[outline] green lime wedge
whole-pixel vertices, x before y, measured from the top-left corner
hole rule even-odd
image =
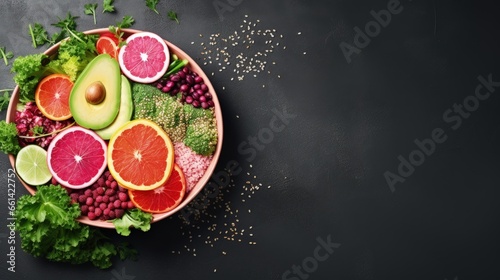
[[[51,174],[47,164],[47,151],[39,146],[35,145],[29,145],[22,148],[17,155],[15,165],[16,171],[19,177],[26,183],[34,186],[41,185],[46,183],[52,178],[52,174]]]

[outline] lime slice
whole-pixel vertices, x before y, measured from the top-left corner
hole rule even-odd
[[[41,185],[47,183],[52,177],[49,169],[47,165],[47,151],[37,145],[29,145],[22,148],[19,152],[16,158],[15,168],[19,177],[26,183],[30,185]]]

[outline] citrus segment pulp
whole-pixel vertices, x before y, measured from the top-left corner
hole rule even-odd
[[[136,33],[127,38],[126,43],[119,51],[118,59],[122,72],[129,78],[134,81],[142,83],[150,83],[155,81],[162,77],[167,70],[170,58],[170,55],[168,47],[164,40],[156,34],[149,32],[139,32],[141,33]]]
[[[152,213],[162,213],[170,211],[179,205],[182,201],[186,192],[186,181],[185,176],[179,166],[174,165],[174,168],[168,180],[161,186],[155,189],[147,191],[129,190],[129,197],[136,207],[144,211]]]
[[[49,119],[58,121],[68,119],[72,117],[69,105],[69,96],[73,87],[73,83],[68,75],[61,74],[52,74],[47,76],[40,81],[35,92],[35,102],[42,113]]]
[[[96,49],[99,54],[108,54],[113,58],[117,59],[118,53],[118,46],[116,43],[116,41],[111,38],[107,36],[102,36],[97,40],[96,45]]]
[[[37,145],[27,145],[21,149],[17,155],[16,160],[15,167],[18,175],[25,183],[36,186],[44,184],[48,182],[52,177],[52,176],[47,165],[47,151],[41,147]]]
[[[105,142],[94,132],[79,126],[75,126],[67,129],[55,136],[48,148],[48,153],[47,160],[50,171],[56,180],[58,182],[64,186],[75,189],[80,189],[89,186],[95,182],[105,170],[107,161],[107,147]]]
[[[164,130],[155,123],[151,121],[143,119],[139,119],[128,122],[116,131],[111,138],[108,145],[108,167],[112,175],[120,186],[128,189],[141,190],[150,190],[158,187],[165,183],[173,169],[174,161],[174,150],[172,142]]]

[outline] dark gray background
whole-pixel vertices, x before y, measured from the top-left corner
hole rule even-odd
[[[20,55],[42,51],[32,49],[26,24],[38,21],[47,26],[70,11],[78,17],[79,30],[109,26],[128,14],[136,17],[134,28],[153,31],[182,48],[199,62],[207,73],[215,72],[211,78],[220,100],[224,117],[224,145],[217,171],[222,171],[230,160],[238,162],[243,172],[233,177],[222,201],[209,200],[212,206],[230,203],[232,210],[239,209],[238,230],[247,229],[242,242],[217,241],[212,248],[205,244],[205,237],[218,235],[207,230],[207,224],[223,225],[226,221],[223,211],[202,221],[192,220],[191,234],[197,237],[190,242],[189,233],[177,216],[154,224],[148,233],[134,231],[128,239],[141,253],[137,261],[116,261],[113,268],[102,271],[89,265],[74,266],[35,259],[21,251],[19,238],[16,244],[16,273],[7,272],[6,214],[8,161],[5,155],[1,157],[0,168],[4,188],[0,188],[0,279],[282,279],[283,273],[313,256],[320,237],[341,245],[309,275],[307,279],[497,279],[500,274],[498,266],[500,245],[498,220],[500,119],[498,91],[493,93],[455,130],[443,118],[443,113],[473,94],[481,76],[500,81],[500,21],[494,1],[401,1],[402,10],[348,64],[339,46],[342,41],[353,45],[355,26],[362,28],[373,19],[369,11],[385,9],[390,1],[305,1],[301,0],[265,1],[231,1],[236,5],[220,19],[212,1],[162,1],[158,6],[161,17],[144,7],[144,1],[116,0],[116,14],[98,14],[97,25],[93,25],[91,17],[83,14],[83,4],[93,1],[7,0],[0,4],[0,44]],[[255,78],[248,76],[242,81],[231,81],[232,70],[221,72],[216,64],[203,65],[202,42],[208,43],[210,34],[220,33],[223,38],[238,29],[243,20],[257,21],[262,29],[274,29],[283,36],[278,49],[268,56],[268,68]],[[442,128],[448,138],[402,183],[397,183],[392,193],[383,175],[387,171],[397,173],[399,154],[406,158],[417,148],[413,140],[429,138],[435,128]],[[248,162],[248,155],[238,153],[238,145],[267,127],[274,110],[284,109],[297,116]],[[264,186],[243,203],[241,194],[246,181]],[[2,63],[0,67],[0,88],[13,87],[12,75]],[[178,11],[180,25],[167,19],[166,12],[170,9]],[[266,46],[261,39],[245,55]],[[16,196],[27,193],[18,182]],[[185,248],[196,248],[196,257]]]

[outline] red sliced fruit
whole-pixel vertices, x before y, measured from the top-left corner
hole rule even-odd
[[[56,135],[50,144],[47,151],[47,162],[50,171],[55,180],[64,186],[75,189],[80,189],[92,185],[101,175],[104,171],[107,165],[107,148],[106,144],[96,133],[91,130],[77,126],[67,129]]]
[[[185,177],[180,167],[175,164],[172,172],[168,180],[161,186],[155,189],[147,191],[129,190],[129,197],[136,207],[144,211],[152,213],[165,213],[177,207],[182,201],[186,192],[186,182]]]
[[[168,47],[164,40],[156,34],[149,32],[140,32],[132,35],[127,38],[125,46],[122,47],[119,52],[118,59],[122,72],[130,79],[136,82],[143,83],[151,83],[157,80],[163,76],[167,70],[169,64],[170,56]]]
[[[115,36],[116,35],[110,32],[104,32],[100,34],[100,37],[107,37],[111,38],[118,46],[118,38]]]
[[[35,92],[35,101],[42,114],[48,118],[57,121],[66,120],[72,117],[72,115],[69,106],[69,96],[73,87],[73,83],[69,76],[61,74],[51,74],[42,79],[39,83]]]
[[[96,49],[99,54],[108,54],[112,57],[116,59],[117,59],[118,53],[119,48],[118,47],[117,41],[107,36],[102,36],[97,40],[96,45]]]

